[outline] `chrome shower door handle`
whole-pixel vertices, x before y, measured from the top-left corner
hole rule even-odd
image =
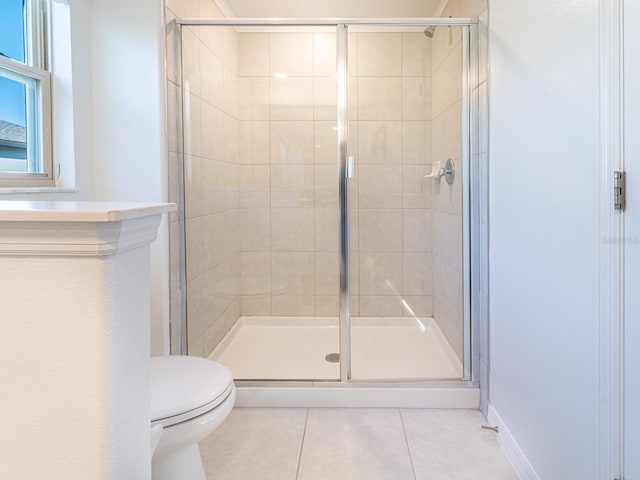
[[[353,155],[349,155],[347,158],[346,178],[348,179],[353,178],[354,174],[355,166],[355,160]]]

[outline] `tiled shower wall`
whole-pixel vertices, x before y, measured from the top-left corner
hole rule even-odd
[[[419,32],[370,32],[353,34],[349,40],[356,44],[350,52],[355,57],[349,69],[350,83],[351,152],[356,157],[355,188],[351,191],[354,208],[352,215],[356,233],[352,239],[352,258],[356,261],[357,279],[353,283],[356,296],[354,303],[360,316],[432,316],[432,206],[431,181],[424,178],[431,170],[431,40]]]
[[[241,313],[245,315],[279,315],[338,316],[338,265],[335,32],[311,33],[239,33],[239,53],[241,132],[241,234]],[[354,33],[349,36],[350,153],[356,156],[356,174],[351,183],[351,254],[352,314],[367,316],[432,315],[431,201],[431,183],[422,177],[431,170],[431,51],[430,42],[421,32],[401,33]]]
[[[172,245],[180,245],[179,231],[184,221],[186,236],[186,304],[188,308],[188,348],[191,355],[207,355],[240,316],[240,187],[238,61],[238,34],[234,28],[206,27],[184,28],[183,36],[182,76],[170,68],[173,63],[172,28],[168,27],[168,97],[170,176],[173,183],[170,187],[171,201],[180,201],[182,192],[177,183],[183,181],[184,209],[171,225]],[[177,17],[192,17],[212,18],[224,16],[213,1],[167,0],[167,23]],[[180,285],[172,281],[172,316],[180,304]],[[172,248],[173,272],[177,267],[177,248]],[[171,125],[180,116],[180,108],[184,116],[184,125]]]
[[[433,252],[434,272],[434,317],[458,356],[462,359],[463,341],[463,285],[462,240],[462,149],[461,126],[462,90],[461,86],[462,60],[461,29],[457,28],[440,27],[435,30],[433,41],[433,161],[443,162],[450,158],[454,161],[456,169],[454,184],[450,186],[444,179],[439,183],[434,182],[433,206],[434,246]]]
[[[443,179],[440,184],[434,183],[433,200],[433,226],[434,318],[458,356],[462,361],[464,343],[463,262],[462,151],[461,123],[462,95],[462,28],[437,27],[432,41],[433,103],[433,138],[432,149],[434,162],[453,159],[456,167],[455,183],[450,186]],[[450,0],[442,13],[442,17],[478,17],[483,10],[486,18],[486,0]],[[478,88],[484,88],[486,97],[486,58],[484,64],[480,60],[479,77],[470,77],[475,83],[471,85],[474,92],[471,101],[477,101]],[[471,148],[472,164],[486,166],[486,142],[484,142],[484,157],[480,157],[480,146],[478,137],[474,135]],[[474,122],[471,129],[478,133],[479,125]],[[472,111],[478,112],[478,104]],[[486,108],[481,108],[481,112],[486,112]]]
[[[172,245],[178,244],[180,222],[186,222],[189,353],[206,356],[240,315],[338,315],[337,175],[335,133],[335,32],[297,33],[238,33],[232,28],[202,27],[184,31],[184,86],[173,70],[172,39],[168,38],[168,105],[172,202],[180,200],[178,184],[184,176],[185,213],[171,220]],[[431,316],[438,282],[433,281],[436,242],[432,230],[436,192],[432,193],[432,181],[422,177],[431,171],[432,150],[432,103],[438,96],[431,86],[433,42],[420,32],[384,33],[350,33],[349,37],[350,143],[357,165],[351,188],[352,315],[368,316]],[[167,1],[167,21],[179,17],[222,17],[214,2]],[[172,275],[172,317],[177,318],[181,292],[176,276]],[[186,121],[183,147],[179,126],[172,124],[183,108]],[[178,271],[177,249],[172,250],[172,271]],[[184,171],[179,168],[184,151]]]
[[[240,246],[241,250],[241,315],[310,316],[338,316],[338,300],[336,122],[335,33],[256,32],[239,34],[239,51],[241,138]]]

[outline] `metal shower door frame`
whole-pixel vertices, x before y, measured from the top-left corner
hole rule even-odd
[[[351,379],[351,334],[350,277],[350,220],[349,181],[353,174],[353,167],[350,168],[348,125],[349,127],[348,96],[348,25],[339,23],[336,27],[337,63],[337,128],[339,195],[338,221],[339,229],[339,321],[340,355],[340,381],[347,382]]]
[[[476,375],[472,373],[471,280],[470,211],[470,133],[471,123],[469,67],[470,36],[469,29],[479,21],[475,18],[284,18],[231,18],[197,19],[188,18],[175,20],[177,28],[176,43],[176,62],[182,62],[181,35],[183,26],[282,27],[304,27],[323,26],[336,28],[337,62],[337,152],[339,179],[339,202],[338,215],[339,237],[339,312],[340,358],[340,383],[358,382],[351,377],[351,330],[349,242],[349,209],[349,179],[353,176],[354,160],[349,151],[348,70],[348,32],[350,26],[394,26],[398,27],[421,26],[457,26],[463,28],[462,117],[463,208],[463,249],[464,347],[464,381],[472,380]],[[186,312],[182,312],[180,323],[181,353],[186,354],[182,347],[186,346]]]

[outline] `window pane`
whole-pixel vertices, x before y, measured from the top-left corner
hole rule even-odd
[[[39,81],[0,68],[0,173],[42,173],[42,166],[41,157],[38,146],[38,118],[37,109]]]
[[[24,63],[25,61],[25,0],[0,0],[0,53],[5,56]]]

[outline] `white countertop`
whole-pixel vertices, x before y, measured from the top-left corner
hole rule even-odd
[[[60,201],[0,201],[0,222],[115,222],[176,211],[176,205],[171,203],[136,203],[114,202],[82,202]]]

